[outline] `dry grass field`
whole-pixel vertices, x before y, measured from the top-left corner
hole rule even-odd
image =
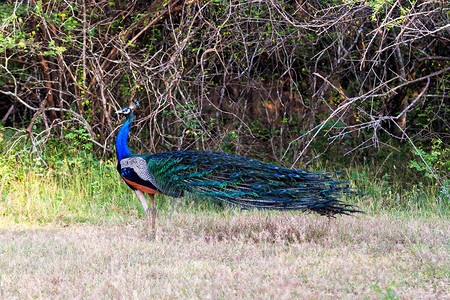
[[[83,224],[26,226],[22,225],[2,225],[0,232],[0,299],[49,298],[116,299],[183,298],[220,299],[309,299],[337,298],[434,299],[449,299],[449,271],[450,267],[449,244],[449,219],[440,217],[428,216],[424,217],[387,213],[354,217],[340,217],[331,221],[316,215],[282,212],[226,210],[221,212],[194,212],[167,210],[159,213],[157,237],[156,241],[148,241],[144,234],[144,220],[135,218],[103,225]]]

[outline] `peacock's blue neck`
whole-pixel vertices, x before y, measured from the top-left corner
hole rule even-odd
[[[127,142],[128,137],[130,129],[130,126],[133,120],[133,115],[131,114],[127,119],[120,129],[116,139],[116,152],[118,161],[120,161],[127,156],[132,154],[128,147]]]

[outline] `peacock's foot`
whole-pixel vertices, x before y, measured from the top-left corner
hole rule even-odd
[[[156,236],[156,230],[149,230],[148,233],[148,237],[150,241],[155,240]]]

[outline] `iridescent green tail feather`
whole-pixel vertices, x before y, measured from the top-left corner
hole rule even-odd
[[[353,194],[347,183],[335,180],[326,174],[302,171],[283,168],[259,161],[225,153],[204,151],[178,151],[142,156],[147,162],[148,168],[159,190],[165,194],[178,197],[187,192],[195,195],[218,198],[229,203],[249,207],[283,210],[311,210],[323,215],[332,216],[336,214],[347,214],[359,211],[341,201],[340,197]]]

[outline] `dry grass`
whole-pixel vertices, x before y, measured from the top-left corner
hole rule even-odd
[[[152,242],[145,239],[142,220],[131,219],[124,225],[101,225],[75,224],[65,228],[52,226],[35,228],[11,227],[2,229],[0,235],[0,298],[150,298],[209,298],[218,299],[241,298],[383,298],[444,298],[449,296],[449,221],[443,218],[382,215],[339,218],[331,221],[314,215],[257,211],[226,211],[218,213],[195,213],[175,211],[163,211],[158,218],[157,240]]]

